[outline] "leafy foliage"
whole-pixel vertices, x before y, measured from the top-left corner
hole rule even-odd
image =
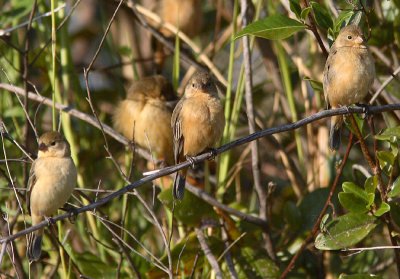
[[[112,126],[113,109],[125,95],[132,82],[141,77],[154,74],[156,68],[171,81],[178,92],[182,93],[189,65],[205,64],[214,75],[220,73],[221,95],[225,105],[226,125],[222,142],[227,143],[248,134],[244,93],[245,84],[250,80],[243,67],[242,37],[250,36],[250,52],[252,56],[252,100],[256,116],[257,129],[276,127],[305,117],[325,108],[321,76],[326,58],[323,49],[332,43],[343,26],[356,23],[363,28],[376,64],[377,80],[370,92],[376,93],[382,82],[391,78],[377,98],[379,104],[399,102],[400,82],[391,76],[398,64],[400,39],[400,0],[388,1],[247,1],[251,11],[250,24],[243,28],[237,25],[241,1],[203,1],[195,15],[203,18],[202,30],[188,43],[184,37],[173,37],[157,19],[161,10],[154,10],[156,17],[148,18],[151,0],[140,1],[146,11],[141,16],[156,30],[167,36],[166,41],[177,50],[173,54],[151,36],[150,28],[141,26],[132,10],[124,1],[108,33],[106,31],[116,7],[112,1],[100,1],[94,6],[88,1],[75,2],[76,8],[65,1],[54,1],[58,5],[68,5],[54,13],[52,26],[51,1],[30,1],[1,1],[0,60],[0,122],[1,140],[0,163],[0,239],[23,230],[31,225],[24,197],[31,161],[26,154],[34,158],[37,151],[34,127],[39,134],[59,126],[71,145],[72,156],[79,170],[78,187],[70,201],[76,208],[98,200],[143,177],[143,173],[159,167],[155,158],[145,160],[146,148],[132,150],[128,138],[123,146],[118,133],[104,138],[100,129],[69,114],[14,94],[24,88],[91,116],[96,112],[100,122]],[[84,276],[90,278],[158,278],[177,277],[210,278],[216,274],[211,255],[225,277],[252,278],[277,278],[289,271],[288,278],[395,278],[399,272],[400,251],[387,248],[361,251],[366,247],[398,245],[400,228],[400,166],[399,162],[400,118],[398,112],[388,112],[381,115],[355,115],[355,124],[348,116],[342,134],[342,148],[336,154],[328,150],[328,121],[322,120],[293,132],[280,133],[258,141],[262,192],[254,186],[251,147],[247,145],[225,152],[215,160],[189,171],[188,183],[205,190],[207,199],[187,191],[182,202],[174,201],[171,194],[171,177],[164,177],[147,184],[69,222],[59,222],[45,230],[42,261],[28,265],[25,237],[17,238],[0,257],[0,277],[65,278]],[[204,250],[195,229],[203,230],[209,251]],[[93,65],[86,81],[82,70],[93,61]],[[56,34],[53,53],[52,33]],[[291,258],[296,260],[294,265],[289,265]],[[30,15],[33,19],[28,33]],[[355,135],[349,144],[350,133]],[[88,88],[92,102],[88,102]],[[362,252],[347,251],[357,248]],[[52,119],[53,110],[57,117]]]

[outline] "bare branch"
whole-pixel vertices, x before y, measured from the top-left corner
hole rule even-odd
[[[196,228],[195,230],[201,247],[207,259],[215,273],[215,277],[219,279],[223,279],[223,275],[216,258],[215,257],[209,247],[206,241],[203,231],[200,229]]]
[[[341,108],[328,110],[324,110],[300,120],[296,122],[284,125],[263,130],[233,141],[212,151],[203,153],[197,156],[192,158],[196,163],[211,159],[220,154],[236,147],[269,135],[290,131],[294,130],[311,123],[322,119],[336,115],[343,115],[355,113],[363,113],[365,108],[359,107],[343,107]],[[92,210],[105,204],[116,198],[121,196],[146,183],[154,180],[163,176],[169,175],[192,165],[191,161],[186,161],[177,165],[161,169],[148,176],[144,177],[97,201],[76,209],[73,213],[67,213],[56,216],[51,219],[55,222],[66,219],[76,214],[77,215]],[[9,242],[24,235],[49,225],[47,221],[43,221],[36,225],[18,232],[16,234],[0,239],[0,244]],[[379,106],[373,106],[369,107],[369,113],[374,114],[396,110],[400,110],[400,103],[394,104]]]

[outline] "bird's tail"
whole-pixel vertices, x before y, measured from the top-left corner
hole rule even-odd
[[[173,195],[175,199],[181,200],[183,199],[185,187],[186,177],[187,170],[177,171],[174,181],[173,188]]]
[[[343,116],[339,115],[340,116],[333,116],[331,119],[330,133],[329,140],[329,146],[331,150],[338,150],[340,146],[341,142],[341,129],[343,121]]]
[[[30,234],[28,238],[28,245],[27,252],[28,258],[30,262],[37,261],[40,259],[41,254],[42,238],[43,234],[41,230],[39,231],[37,231]]]

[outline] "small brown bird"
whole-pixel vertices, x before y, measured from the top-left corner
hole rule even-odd
[[[368,49],[361,29],[355,25],[348,25],[341,30],[337,38],[332,46],[327,60],[325,65],[324,72],[323,84],[325,99],[328,105],[330,104],[332,108],[336,108],[361,102],[366,96],[370,87],[373,83],[375,75],[375,68],[373,59]],[[332,116],[331,123],[329,145],[332,150],[338,150],[341,142],[341,129],[343,121],[343,116]]]
[[[160,0],[159,12],[162,19],[167,22],[172,24],[178,28],[182,32],[186,34],[187,36],[192,37],[196,36],[200,32],[202,25],[202,13],[201,0]],[[163,34],[168,37],[172,35],[168,30],[162,30]]]
[[[146,77],[134,82],[128,92],[126,100],[120,102],[115,112],[113,120],[115,128],[125,136],[130,139],[134,139],[137,144],[152,151],[158,159],[164,159],[168,165],[173,164],[173,145],[172,130],[170,124],[172,112],[172,108],[168,106],[167,101],[172,101],[176,99],[172,86],[163,76],[157,75],[156,76]]]
[[[174,153],[175,163],[179,163],[190,157],[195,156],[202,152],[208,148],[212,148],[220,139],[224,130],[225,122],[223,107],[219,98],[216,86],[210,75],[205,72],[196,72],[186,86],[184,95],[175,108],[172,115],[171,124],[174,136]],[[177,173],[174,181],[173,190],[174,198],[179,199],[183,198],[187,170],[182,170]]]
[[[69,144],[59,132],[47,132],[39,138],[38,158],[33,163],[30,173],[27,196],[27,206],[30,211],[32,218],[32,225],[34,226],[53,214],[62,206],[67,202],[76,184],[77,176],[77,170],[71,157]],[[35,261],[39,260],[41,253],[42,236],[44,230],[41,229],[34,232],[28,237],[28,242],[27,254],[30,261]]]
[[[158,3],[157,11],[162,20],[175,26],[179,31],[192,38],[198,35],[202,28],[202,21],[203,17],[202,8],[202,0],[160,0]],[[158,41],[155,41],[154,61],[156,65],[157,72],[161,72],[167,55],[170,52],[165,49],[163,44]],[[167,37],[169,38],[176,37],[173,33],[163,27],[160,31]]]

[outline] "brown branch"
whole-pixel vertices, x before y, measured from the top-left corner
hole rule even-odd
[[[218,148],[212,151],[206,152],[197,156],[192,158],[195,163],[197,163],[214,158],[215,156],[241,145],[245,144],[263,137],[278,133],[280,133],[294,130],[311,123],[322,119],[336,115],[342,115],[354,113],[362,113],[365,109],[361,107],[343,107],[341,108],[328,110],[324,110],[293,123],[288,124],[263,130],[233,141]],[[112,193],[101,199],[82,207],[78,208],[73,212],[68,213],[56,216],[51,220],[55,222],[69,218],[73,215],[77,215],[87,211],[90,211],[107,203],[114,199],[119,197],[146,183],[154,180],[163,176],[169,175],[192,165],[193,162],[189,161],[184,162],[174,166],[164,168],[153,172],[152,174],[127,185],[119,190]],[[48,221],[44,221],[32,227],[20,231],[15,234],[5,238],[0,238],[0,244],[9,242],[24,235],[44,227],[48,226]],[[400,103],[395,104],[380,106],[373,106],[369,107],[369,113],[373,114],[396,110],[400,110]]]
[[[253,87],[252,72],[251,58],[249,37],[245,35],[242,39],[243,45],[243,58],[245,73],[245,90],[246,110],[250,135],[251,134],[256,132],[254,108],[252,91]],[[251,141],[251,157],[254,186],[257,193],[260,207],[259,212],[259,217],[265,221],[267,218],[267,194],[266,187],[263,186],[261,182],[261,176],[259,154],[259,148],[258,141]],[[265,248],[269,257],[274,260],[276,258],[268,226],[267,224],[263,234]],[[246,27],[251,20],[249,0],[241,0],[241,15],[243,28]]]
[[[198,240],[203,251],[208,261],[215,273],[215,277],[219,279],[223,279],[223,275],[219,265],[216,258],[215,257],[212,253],[206,241],[204,234],[202,230],[198,228],[195,228]]]
[[[378,179],[378,190],[380,194],[382,202],[387,202],[386,191],[382,177],[378,158],[377,157],[377,144],[374,138],[374,146],[375,162],[369,153],[368,148],[353,115],[351,115],[350,118],[351,124],[356,133],[356,135],[360,143],[361,148],[362,152],[372,171],[374,175],[376,175]],[[390,218],[388,214],[383,214],[382,218],[386,224],[389,232],[389,237],[391,242],[393,246],[397,246],[398,244],[396,239],[393,235],[394,228],[391,222]],[[394,251],[396,259],[396,265],[399,277],[400,279],[400,251],[396,249]],[[373,123],[371,125],[371,131],[374,137],[375,133]]]
[[[318,32],[315,21],[311,14],[314,12],[310,12],[308,16],[309,21],[310,23],[308,26],[311,31],[314,35],[325,57],[328,57],[328,53],[329,54]],[[307,0],[302,0],[303,8],[309,7],[309,4]]]

